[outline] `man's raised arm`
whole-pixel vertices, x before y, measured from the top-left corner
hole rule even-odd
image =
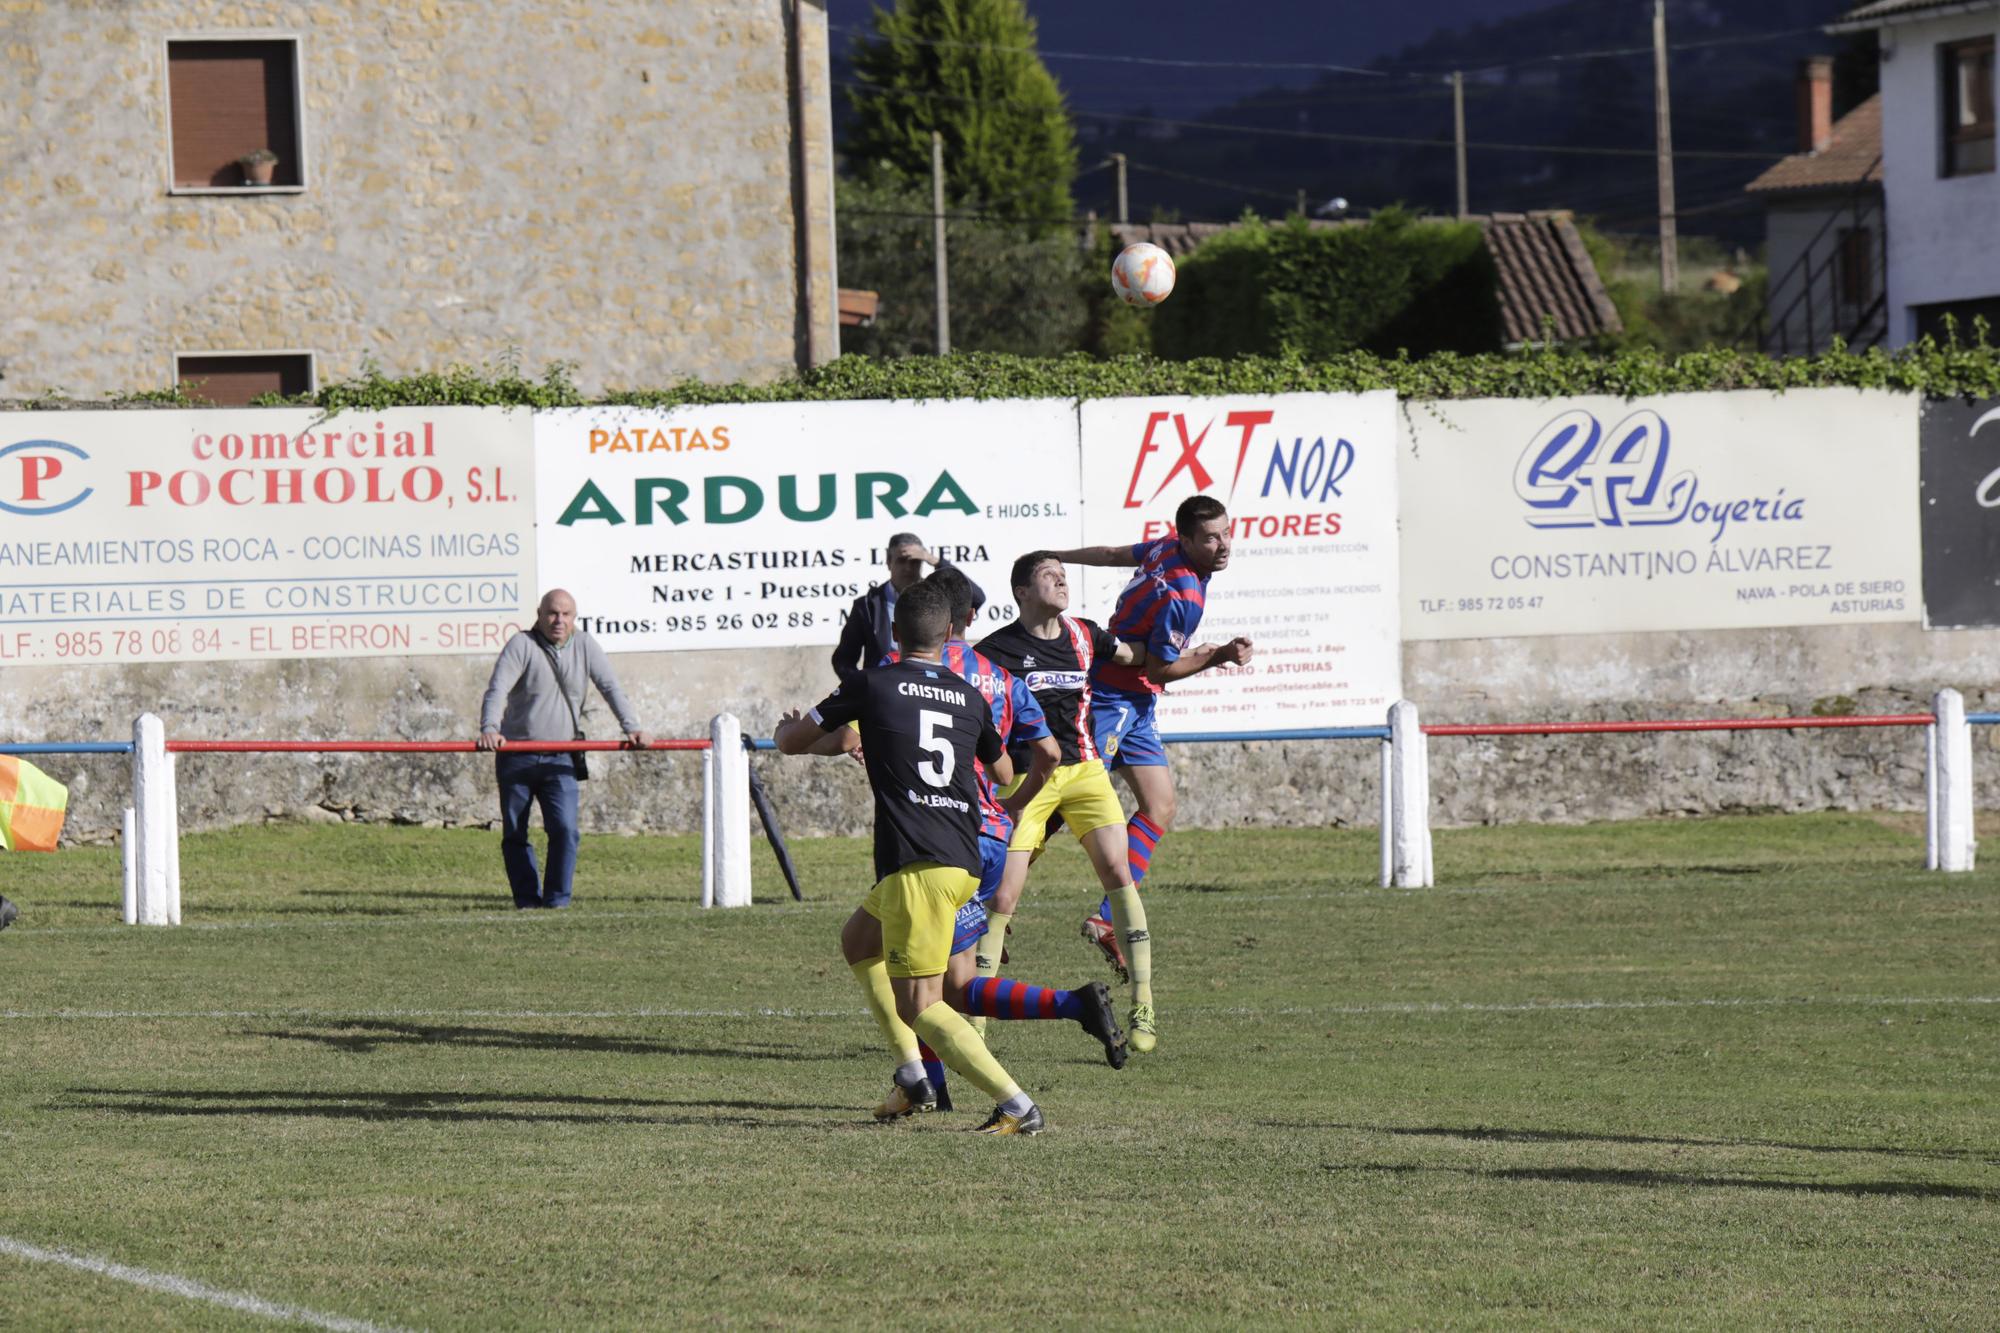
[[[1140,563],[1129,546],[1092,546],[1052,552],[1055,557],[1066,564],[1079,564],[1089,566],[1135,567]]]
[[[1209,669],[1235,665],[1247,665],[1253,657],[1253,643],[1247,638],[1239,637],[1222,644],[1203,644],[1189,649],[1171,663],[1150,662],[1145,668],[1146,674],[1156,684],[1165,685]]]

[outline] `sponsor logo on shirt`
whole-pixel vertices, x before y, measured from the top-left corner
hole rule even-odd
[[[929,808],[939,808],[955,810],[964,813],[971,813],[972,806],[966,802],[946,795],[934,793],[920,793],[914,790],[906,789],[906,794],[911,804]]]
[[[1087,681],[1087,674],[1081,671],[1072,670],[1068,671],[1030,671],[1025,678],[1031,692],[1037,694],[1047,691],[1075,691],[1083,689]]]

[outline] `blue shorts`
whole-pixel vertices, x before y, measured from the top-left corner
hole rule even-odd
[[[1091,709],[1095,744],[1107,768],[1126,766],[1164,766],[1168,763],[1157,727],[1156,710],[1158,696],[1150,693],[1133,694],[1111,689],[1098,689],[1092,695]]]
[[[955,954],[974,946],[987,931],[988,921],[986,906],[998,888],[1007,858],[1007,842],[982,835],[978,839],[982,865],[979,886],[973,897],[957,913],[951,952]]]

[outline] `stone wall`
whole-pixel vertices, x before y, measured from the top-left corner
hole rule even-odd
[[[322,381],[355,375],[369,358],[394,374],[517,357],[526,370],[570,360],[585,392],[701,380],[769,379],[796,368],[811,349],[798,279],[800,218],[830,229],[830,157],[824,107],[808,116],[805,152],[794,140],[793,91],[803,67],[808,97],[826,98],[824,11],[807,4],[807,59],[795,64],[788,43],[789,0],[341,0],[133,0],[113,5],[14,0],[0,5],[0,390],[11,398],[59,389],[81,397],[169,385],[177,352],[313,349]],[[164,41],[197,34],[300,39],[307,188],[291,194],[170,194]],[[831,244],[817,247],[809,288],[832,319]]]
[[[2000,631],[1926,632],[1912,625],[1438,642],[1405,646],[1405,687],[1433,722],[1926,711],[1937,687],[1959,687],[1973,711],[2000,706]],[[1924,741],[1918,728],[1844,731],[1432,740],[1434,818],[1439,824],[1549,822],[1763,810],[1921,809]],[[12,739],[128,739],[138,712],[159,712],[171,737],[471,739],[489,659],[432,657],[0,670],[0,734]],[[485,825],[495,817],[490,761],[476,756],[230,756],[183,756],[179,770],[183,827],[194,830],[274,818]],[[1184,826],[1372,825],[1380,809],[1374,743],[1262,743],[1180,746],[1174,754]],[[816,703],[831,683],[825,649],[620,655],[613,661],[646,726],[665,736],[703,736],[712,713],[734,711],[752,733],[767,735],[782,708]],[[587,829],[689,831],[697,827],[701,773],[696,755],[596,756],[583,810]],[[760,755],[755,760],[791,833],[863,832],[868,818],[865,783],[858,764]],[[124,759],[54,757],[45,766],[74,787],[69,838],[100,841],[113,835],[130,789]],[[2000,806],[2000,763],[1983,764],[1979,803]],[[1996,748],[2000,730],[1976,730],[1976,754]],[[591,733],[609,738],[616,730],[599,703]]]

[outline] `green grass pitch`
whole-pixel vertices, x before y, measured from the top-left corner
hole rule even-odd
[[[1831,815],[1440,832],[1437,890],[1379,890],[1373,830],[1175,833],[1163,845],[1147,895],[1155,934],[1162,1049],[1113,1073],[1069,1023],[996,1023],[995,1050],[1049,1113],[1045,1136],[999,1141],[965,1133],[989,1107],[961,1083],[959,1112],[886,1128],[868,1122],[889,1070],[836,946],[837,926],[867,887],[865,841],[799,843],[808,901],[791,903],[759,841],[757,907],[701,913],[692,839],[586,836],[574,910],[515,914],[506,905],[495,834],[405,828],[272,826],[185,840],[186,929],[115,925],[116,852],[90,848],[0,863],[23,920],[0,937],[0,1241],[84,1254],[343,1319],[404,1328],[800,1326],[1214,1327],[1252,1322],[1387,1327],[1992,1327],[2000,1311],[2000,918],[1996,871],[1928,876],[1909,822]],[[269,1327],[254,1314],[0,1252],[0,1325],[21,1328]],[[1045,859],[1019,917],[1010,975],[1067,985],[1104,975],[1075,926],[1097,894],[1072,844]]]

